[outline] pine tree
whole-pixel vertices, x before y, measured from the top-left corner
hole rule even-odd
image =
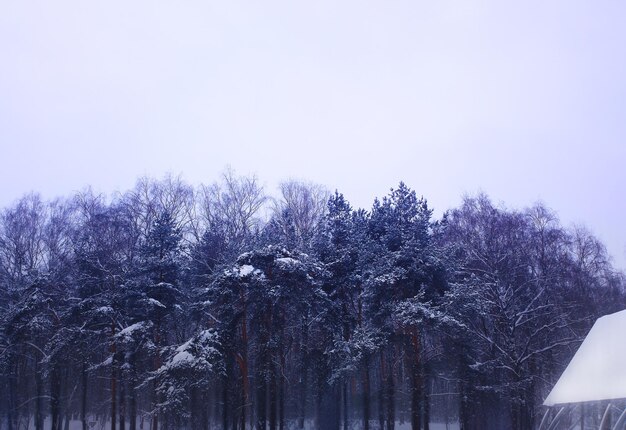
[[[369,220],[368,231],[374,257],[371,271],[368,275],[365,294],[369,313],[374,325],[382,330],[390,346],[386,352],[381,352],[381,374],[383,385],[379,403],[385,404],[387,408],[381,410],[381,420],[386,421],[388,429],[392,429],[395,422],[395,371],[391,365],[392,359],[385,355],[395,354],[396,349],[405,349],[409,358],[407,363],[411,389],[411,420],[413,429],[428,428],[427,400],[424,390],[425,376],[424,372],[425,360],[423,350],[426,334],[425,316],[431,316],[427,306],[444,292],[445,280],[440,276],[439,259],[432,243],[431,211],[424,199],[418,199],[415,193],[401,182],[399,187],[391,192],[382,202],[376,201]]]
[[[141,303],[145,311],[145,324],[150,325],[152,329],[154,350],[151,355],[153,374],[149,379],[154,389],[152,417],[152,430],[158,430],[160,412],[166,411],[168,404],[164,398],[164,380],[159,377],[159,370],[163,365],[163,358],[168,346],[176,342],[173,336],[177,329],[178,318],[184,315],[182,305],[186,292],[180,284],[183,267],[183,259],[181,243],[181,233],[170,213],[165,211],[157,216],[141,248],[141,259],[139,277],[139,282],[141,290]]]

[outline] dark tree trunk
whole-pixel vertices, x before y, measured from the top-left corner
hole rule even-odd
[[[510,403],[510,412],[511,430],[520,430],[519,423],[519,408],[518,404],[515,400],[511,400]]]
[[[369,362],[369,358],[366,357],[364,361],[363,391],[363,430],[370,430],[370,379]]]
[[[421,404],[420,406],[421,395],[420,384],[414,368],[412,372],[411,391],[411,424],[412,430],[421,430]]]
[[[17,370],[17,366],[14,365],[12,357],[10,359],[11,364],[8,369],[13,369],[13,376],[9,375],[8,380],[8,387],[7,410],[7,426],[8,430],[14,430],[14,423],[13,412],[15,400],[16,393],[15,386],[15,379],[18,375]]]
[[[424,424],[423,428],[425,429],[423,430],[430,430],[430,404],[428,395],[428,391],[426,387],[424,387],[423,392],[423,406],[424,414],[423,412],[424,421],[423,419]],[[422,381],[426,380],[425,375],[422,375]]]
[[[135,391],[133,387],[131,387],[129,399],[129,430],[136,430],[137,412],[137,408],[136,395]]]
[[[309,366],[308,345],[308,329],[307,318],[303,316],[301,324],[301,345],[300,349],[301,359],[300,380],[299,389],[299,397],[298,426],[301,430],[304,429],[306,414],[307,391],[308,387],[308,370]]]
[[[157,371],[161,366],[161,359],[160,352],[161,343],[162,339],[161,338],[160,321],[161,320],[157,319],[154,329],[154,343],[156,347],[156,354],[153,361],[153,371]],[[152,430],[159,430],[159,415],[156,410],[159,402],[159,395],[157,390],[159,383],[158,379],[153,380],[153,410],[155,411],[152,417],[151,426],[152,424]],[[112,430],[116,430],[113,427]]]
[[[421,414],[422,388],[422,383],[420,359],[420,341],[416,331],[412,330],[410,342],[411,348],[409,353],[411,386],[411,422],[412,430],[421,430],[422,417]]]
[[[222,430],[228,430],[229,414],[229,401],[228,397],[229,392],[228,387],[228,378],[224,378],[222,385],[222,400],[221,404],[222,408]],[[232,375],[232,366],[227,365],[226,375]],[[229,364],[231,362],[227,360]]]
[[[51,430],[61,430],[60,425],[60,396],[61,386],[59,370],[57,366],[53,366],[53,368],[50,374],[50,402],[51,424]]]
[[[123,381],[120,381],[119,404],[119,430],[125,430],[126,416],[126,398],[125,385]]]
[[[83,361],[82,366],[81,374],[82,378],[81,397],[81,412],[82,430],[88,430],[87,415],[87,390],[88,384],[87,369],[87,365],[85,361]]]
[[[385,415],[386,411],[385,404],[386,372],[386,367],[384,353],[385,352],[381,351],[380,356],[380,378],[378,390],[378,401],[379,423],[379,429],[381,430],[385,429]]]
[[[195,386],[190,389],[190,424],[192,430],[199,430],[200,426],[200,418],[199,414],[202,414],[199,403],[198,398],[198,390]]]
[[[111,372],[111,430],[116,430],[117,402],[117,377],[116,360],[117,350],[115,340],[115,324],[113,321],[111,324],[111,344],[110,351],[113,357],[112,367]]]
[[[269,430],[277,430],[278,419],[277,412],[278,403],[277,394],[278,389],[277,382],[277,373],[276,354],[277,352],[275,347],[272,347],[269,351],[267,364],[270,378],[269,383]],[[267,340],[269,341],[272,336],[275,329],[273,322],[273,311],[271,307],[266,314],[266,320]]]
[[[326,430],[323,426],[323,420],[322,422],[324,416],[322,404],[323,396],[321,388],[317,388],[315,395],[315,428],[318,430]]]
[[[347,382],[343,382],[343,387],[343,430],[348,430],[348,425],[349,421],[348,416],[348,391]]]
[[[212,404],[211,400],[205,392],[201,392],[200,398],[202,411],[202,415],[201,419],[202,419],[201,427],[199,427],[203,430],[209,430],[209,426],[211,410],[208,405]]]
[[[389,364],[389,369],[387,377],[386,391],[387,411],[387,430],[394,430],[395,426],[395,387],[394,374],[392,362],[390,359]]]
[[[265,382],[265,376],[261,370],[261,373],[257,375],[256,400],[256,430],[266,430],[267,420],[266,412],[267,410],[267,399],[266,395],[267,391],[267,386]]]
[[[285,417],[285,375],[286,369],[284,345],[285,341],[284,327],[286,323],[285,319],[284,310],[283,311],[280,324],[281,324],[279,344],[280,365],[278,377],[278,408],[279,430],[285,430],[286,426]]]
[[[459,421],[460,425],[460,430],[473,430],[475,426],[472,426],[472,412],[471,403],[473,394],[470,387],[469,376],[467,372],[467,355],[462,350],[458,358],[459,367],[460,391]]]
[[[340,430],[341,426],[341,384],[336,383],[329,387],[327,392],[322,394],[320,397],[320,404],[321,408],[318,412],[318,430]]]
[[[270,365],[270,371],[269,394],[269,430],[277,430],[277,387],[276,366],[272,357]]]
[[[430,406],[428,385],[428,380],[426,368],[426,363],[421,359],[422,355],[420,353],[419,368],[419,376],[421,387],[422,395],[423,417],[423,426],[424,430],[430,430]],[[418,348],[421,353],[421,343],[418,343]]]
[[[285,367],[284,334],[285,336],[284,329],[281,329],[280,354],[280,372],[278,376],[278,430],[285,430],[286,425],[285,420]],[[284,320],[282,324],[284,328]]]
[[[71,395],[69,391],[70,386],[69,382],[71,378],[70,367],[66,365],[64,368],[63,376],[61,382],[61,393],[60,400],[65,399],[60,403],[61,417],[61,428],[64,430],[69,430],[70,420],[71,422],[72,415],[70,411],[72,406],[71,403],[74,397],[74,395],[77,385],[74,385]],[[73,372],[72,374],[72,380],[73,378]]]
[[[35,430],[43,430],[44,422],[43,412],[42,397],[43,394],[41,377],[39,369],[37,365],[36,364],[35,368],[36,398],[35,405]]]
[[[278,406],[279,410],[279,430],[286,430],[285,397],[285,387],[284,378],[281,374],[279,385],[279,402]]]
[[[242,377],[240,416],[240,425],[241,430],[246,430],[247,414],[247,406],[249,398],[249,386],[248,363],[248,340],[247,317],[247,307],[245,299],[245,292],[242,288],[240,294],[242,305],[242,325],[241,329],[242,349],[242,353],[238,356],[239,360],[238,360]]]

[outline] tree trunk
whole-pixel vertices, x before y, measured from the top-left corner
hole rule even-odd
[[[370,430],[370,378],[369,363],[369,359],[367,356],[364,361],[363,391],[363,430]]]
[[[161,366],[161,358],[160,353],[161,341],[160,322],[158,319],[155,323],[154,332],[154,344],[156,348],[156,354],[153,361],[153,371],[157,371]],[[159,430],[159,416],[157,410],[157,406],[159,402],[159,395],[157,390],[159,383],[157,378],[153,382],[153,408],[154,412],[151,423],[152,430]]]
[[[411,426],[412,430],[421,430],[421,412],[420,407],[421,391],[419,387],[420,383],[419,382],[418,376],[415,375],[416,372],[414,368],[412,371],[411,385]]]
[[[256,430],[266,430],[267,420],[266,412],[267,410],[267,399],[266,395],[267,391],[267,384],[266,386],[264,371],[263,372],[264,363],[263,363],[259,363],[260,368],[257,375],[256,394]],[[264,360],[263,356],[261,356],[261,361],[263,362]]]
[[[300,382],[299,391],[299,419],[298,426],[301,430],[304,429],[306,414],[306,407],[308,383],[308,369],[309,365],[308,348],[308,330],[307,317],[303,316],[301,324],[301,345],[300,349],[301,357]]]
[[[348,425],[349,421],[348,416],[348,395],[347,382],[343,381],[343,386],[343,430],[348,430]]]
[[[474,417],[473,405],[476,400],[475,398],[475,394],[472,390],[473,386],[475,386],[477,381],[471,380],[471,376],[468,372],[469,365],[468,360],[468,352],[462,348],[457,357],[460,392],[459,418],[460,430],[473,430],[478,426]]]
[[[200,417],[203,411],[200,408],[198,389],[196,386],[192,386],[190,392],[190,420],[191,430],[199,430],[200,426]]]
[[[15,379],[13,377],[9,377],[7,383],[8,381],[8,387],[7,410],[7,426],[8,430],[14,430],[14,423],[13,412],[16,395],[15,383]],[[9,358],[11,365],[10,363],[9,369],[13,369],[13,375],[16,379],[18,376],[17,366],[14,365],[14,361],[12,357]]]
[[[269,393],[270,397],[269,402],[269,430],[277,430],[277,391],[276,368],[273,358],[270,358],[270,372]]]
[[[117,402],[116,393],[117,395],[117,381],[114,370],[112,373],[111,380],[111,430],[116,430]]]
[[[209,430],[210,414],[211,409],[206,406],[210,404],[210,400],[209,396],[203,393],[201,396],[202,400],[201,402],[202,406],[202,425],[201,429],[204,430]]]
[[[36,393],[37,393],[35,405],[35,430],[43,430],[44,422],[42,400],[42,396],[43,394],[41,377],[39,369],[37,365],[35,365],[35,373]]]
[[[379,429],[381,430],[385,429],[385,401],[386,373],[386,369],[384,353],[382,350],[380,353],[380,379],[378,393],[378,401],[379,423]]]
[[[274,365],[271,355],[270,346],[271,327],[270,323],[271,317],[271,311],[268,310],[263,316],[260,329],[259,327],[260,339],[257,353],[259,358],[257,375],[258,383],[258,403],[257,407],[258,415],[258,424],[259,428],[264,430],[269,427],[270,430],[275,430],[276,422],[276,385]]]
[[[119,430],[125,430],[126,416],[125,411],[126,413],[126,400],[125,385],[123,381],[120,382],[119,405]]]
[[[279,430],[285,430],[286,426],[285,415],[285,378],[286,366],[285,359],[284,342],[284,338],[285,316],[283,311],[282,319],[281,324],[281,330],[279,346],[280,362],[279,385],[278,389],[279,402],[278,406],[279,410]]]
[[[516,401],[517,400],[510,400],[510,404],[511,426],[511,430],[520,430],[519,427],[519,407]]]
[[[129,400],[129,430],[136,430],[137,412],[137,408],[136,393],[134,387],[130,387]]]
[[[340,430],[341,426],[341,385],[335,382],[332,386],[328,387],[324,393],[320,391],[319,400],[318,419],[317,430]]]
[[[248,364],[248,343],[247,320],[247,307],[245,299],[245,291],[242,289],[240,294],[243,308],[242,311],[242,326],[241,330],[242,340],[242,351],[239,363],[242,376],[241,411],[241,430],[246,430],[246,416],[247,406],[249,399],[249,387]]]
[[[222,430],[228,430],[229,415],[229,411],[228,407],[229,403],[228,394],[229,394],[228,385],[228,377],[224,379],[222,385]],[[230,364],[230,360],[226,360],[227,364],[226,375],[232,375],[232,365]]]
[[[82,378],[81,397],[81,412],[82,430],[88,430],[87,415],[87,386],[88,382],[87,369],[87,365],[85,361],[83,361],[82,366],[81,374]]]
[[[410,330],[410,347],[408,355],[408,359],[410,363],[411,400],[411,424],[412,430],[422,430],[422,388],[421,355],[421,342],[416,328],[412,327]]]
[[[117,392],[117,381],[116,362],[116,358],[117,350],[115,340],[115,324],[113,321],[111,324],[111,344],[110,351],[112,355],[111,382],[111,430],[116,430],[116,418],[117,410],[116,412],[117,402],[116,396]]]
[[[423,421],[424,425],[423,426],[424,430],[430,430],[430,403],[428,395],[428,391],[424,385],[423,394]],[[422,374],[422,381],[423,381],[427,380],[424,374]]]
[[[60,425],[60,398],[61,385],[59,371],[58,367],[53,364],[53,368],[50,374],[50,402],[51,424],[51,430],[61,430]]]
[[[387,377],[386,397],[387,403],[387,430],[394,430],[395,426],[395,387],[394,374],[392,362],[390,359],[389,364],[389,371]]]

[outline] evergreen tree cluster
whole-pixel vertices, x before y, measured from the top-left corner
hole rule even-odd
[[[217,184],[193,187],[178,178],[141,179],[134,188],[109,200],[90,191],[46,203],[34,193],[0,212],[0,426],[4,429],[67,430],[73,419],[85,430],[101,424],[112,430],[163,429],[285,430],[294,428],[392,430],[401,422],[415,429],[428,429],[431,422],[459,423],[461,429],[533,429],[541,418],[541,403],[597,317],[626,308],[625,276],[612,267],[604,246],[583,227],[563,228],[552,211],[539,204],[520,211],[494,205],[485,194],[467,198],[436,221],[425,199],[402,183],[367,210],[355,209],[337,192],[329,196],[320,186],[295,181],[283,183],[279,198],[270,199],[254,177],[239,177],[228,171]]]

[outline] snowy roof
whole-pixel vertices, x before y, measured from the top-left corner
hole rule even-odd
[[[543,405],[550,406],[558,404],[576,403],[580,402],[626,398],[626,310],[601,317],[595,323],[569,364],[548,396]]]

